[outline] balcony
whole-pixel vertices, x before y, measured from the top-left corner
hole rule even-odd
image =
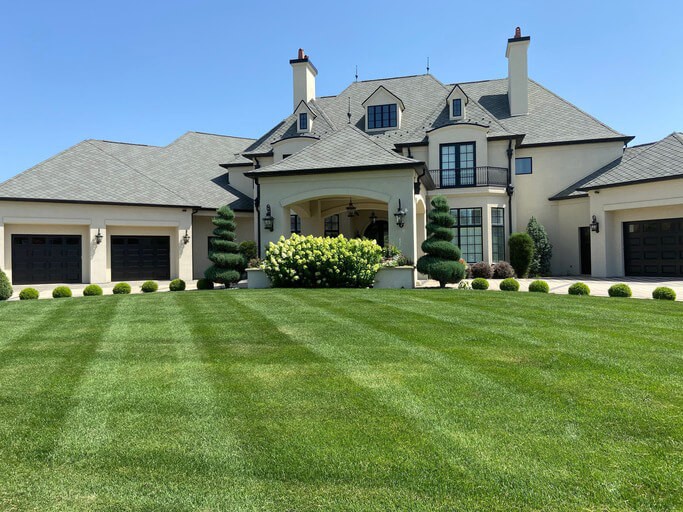
[[[482,166],[474,168],[449,169],[429,170],[431,177],[437,189],[452,188],[487,187],[506,187],[508,182],[508,169],[500,167]]]

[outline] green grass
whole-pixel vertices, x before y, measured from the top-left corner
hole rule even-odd
[[[654,301],[443,290],[233,290],[6,303],[0,305],[0,510],[487,510],[674,510],[683,508],[683,340],[681,304]]]

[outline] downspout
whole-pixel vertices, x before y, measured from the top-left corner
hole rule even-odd
[[[260,184],[257,176],[254,179],[256,186],[256,196],[254,200],[254,204],[256,212],[257,232],[257,238],[258,258],[260,259],[262,255],[261,242],[261,230],[260,207]]]
[[[508,158],[507,181],[506,191],[508,198],[508,207],[509,229],[509,233],[512,233],[512,198],[514,191],[514,187],[512,183],[512,159],[514,152],[512,145],[513,138],[510,138],[508,142],[507,157]]]

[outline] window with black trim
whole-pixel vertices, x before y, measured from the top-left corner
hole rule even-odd
[[[532,174],[532,157],[522,157],[520,158],[515,158],[515,174],[518,175]]]
[[[474,141],[466,143],[460,143],[444,144],[440,145],[440,188],[450,188],[471,186],[475,185],[475,170],[476,166],[475,145]]]
[[[469,263],[475,263],[483,260],[482,214],[482,208],[455,208],[450,210],[451,214],[455,217],[454,234],[454,242],[461,250],[463,259]]]
[[[294,214],[290,214],[290,229],[292,234],[296,233],[297,234],[301,234],[301,219],[298,215]]]
[[[458,98],[452,100],[452,117],[458,117],[462,116],[462,100]]]
[[[303,112],[299,114],[299,130],[307,130],[308,128],[308,117],[307,113]]]
[[[339,236],[340,232],[339,225],[339,214],[335,214],[325,218],[324,223],[324,237],[335,237]]]
[[[368,129],[374,129],[396,127],[397,125],[397,104],[389,104],[383,105],[369,106],[367,110],[368,112],[368,118],[367,123]]]
[[[505,261],[505,209],[503,208],[496,207],[491,209],[491,222],[492,244],[492,262]]]

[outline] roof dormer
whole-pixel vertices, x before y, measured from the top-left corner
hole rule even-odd
[[[400,129],[402,113],[405,109],[403,101],[398,97],[383,86],[379,86],[362,104],[365,109],[365,125],[366,131],[391,130]]]
[[[310,107],[302,100],[298,105],[294,112],[297,128],[297,133],[310,133],[312,130],[313,121],[317,117]]]
[[[458,84],[456,84],[450,93],[447,98],[447,107],[449,111],[449,119],[452,121],[460,121],[466,118],[466,106],[469,102],[469,98]]]

